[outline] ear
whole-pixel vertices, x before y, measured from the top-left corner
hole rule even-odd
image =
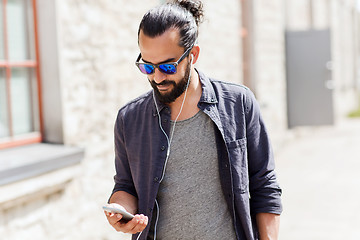
[[[193,63],[194,65],[197,61],[199,57],[200,49],[199,45],[194,45],[193,49],[191,50],[190,55],[194,56],[193,57]]]

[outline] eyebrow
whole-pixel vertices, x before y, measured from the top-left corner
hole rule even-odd
[[[141,58],[143,61],[144,62],[150,64],[156,65],[161,64],[173,62],[176,62],[175,58],[170,58],[157,64],[155,64],[145,60],[145,59],[142,58],[142,55]]]

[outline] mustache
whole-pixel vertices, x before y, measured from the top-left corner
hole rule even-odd
[[[159,86],[171,84],[175,85],[177,84],[173,81],[169,80],[163,80],[162,82],[158,83],[157,83],[153,80],[150,81],[153,86]]]

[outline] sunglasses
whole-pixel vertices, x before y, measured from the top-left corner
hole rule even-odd
[[[178,60],[179,61],[174,62],[161,64],[141,63],[139,62],[141,58],[141,52],[139,55],[135,63],[136,65],[143,74],[152,74],[154,73],[156,68],[157,68],[163,73],[168,75],[175,74],[177,71],[177,67],[180,62],[188,55],[193,46],[192,46],[188,48]]]

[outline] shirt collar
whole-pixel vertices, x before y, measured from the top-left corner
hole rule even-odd
[[[200,81],[202,88],[202,94],[199,103],[203,102],[205,103],[214,104],[218,102],[214,89],[210,81],[210,79],[201,72],[197,70],[196,70],[198,73]]]

